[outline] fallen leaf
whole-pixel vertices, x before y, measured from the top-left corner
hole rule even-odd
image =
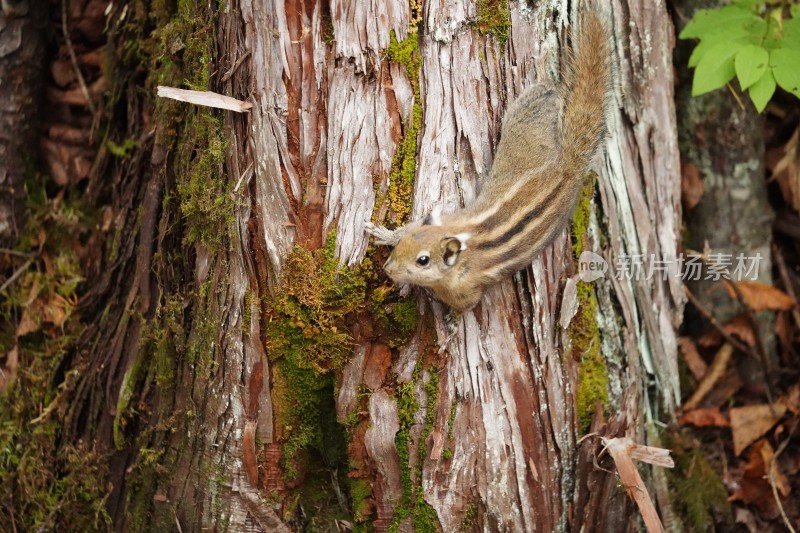
[[[797,415],[800,411],[800,383],[795,383],[789,390],[785,395],[781,396],[780,402],[783,403],[792,414]]]
[[[749,317],[745,314],[741,314],[734,317],[723,324],[722,329],[729,334],[737,337],[749,346],[755,346],[755,337]]]
[[[718,407],[712,408],[702,408],[691,410],[680,415],[678,422],[683,425],[690,424],[699,427],[715,426],[720,427],[728,427],[730,423],[727,417],[721,413]]]
[[[750,533],[758,533],[759,529],[754,516],[752,512],[745,508],[737,507],[735,511],[735,521],[737,524],[741,524],[745,525]]]
[[[700,355],[694,341],[688,337],[679,337],[678,341],[679,343],[680,351],[689,369],[697,380],[701,379],[707,370],[707,365]]]
[[[0,394],[4,391],[13,383],[16,378],[19,358],[19,348],[16,344],[13,348],[5,354],[3,363],[0,366]]]
[[[734,447],[734,453],[737,457],[745,449],[771,429],[783,416],[787,409],[785,404],[779,402],[772,404],[757,404],[731,408],[729,413]]]
[[[733,348],[730,344],[726,343],[720,349],[715,356],[713,361],[708,371],[703,378],[698,384],[695,390],[688,400],[683,404],[683,411],[691,411],[698,407],[702,401],[714,387],[719,380],[724,376],[729,361],[733,352]]]
[[[68,301],[57,293],[51,300],[43,305],[42,311],[42,315],[45,321],[53,324],[58,327],[64,326],[63,325],[70,313],[72,307]]]
[[[17,326],[16,334],[17,338],[21,337],[25,335],[39,330],[40,324],[35,320],[34,316],[40,316],[40,303],[37,299],[36,306],[29,305],[23,309],[22,316]]]
[[[779,289],[773,286],[763,283],[755,281],[736,281],[736,286],[739,290],[747,304],[755,311],[772,310],[787,310],[792,308],[797,304],[794,300]],[[726,290],[731,298],[738,298],[732,284],[733,282],[726,280],[725,285]]]
[[[745,467],[742,477],[738,482],[739,488],[730,496],[730,500],[740,500],[748,504],[756,506],[766,519],[771,519],[777,517],[779,513],[769,480],[769,475],[774,455],[774,451],[767,440],[763,439],[754,444],[751,450],[748,462]],[[789,493],[788,481],[783,473],[779,471],[776,463],[775,474],[775,485],[778,492],[785,498]]]
[[[734,317],[723,324],[722,329],[725,333],[735,336],[749,346],[755,346],[755,338],[749,317],[744,313]],[[717,329],[712,329],[697,340],[697,345],[706,348],[717,346],[723,341],[723,337]]]

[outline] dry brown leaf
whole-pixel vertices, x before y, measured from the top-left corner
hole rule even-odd
[[[781,396],[780,402],[783,403],[792,414],[797,415],[800,411],[800,383],[795,383],[789,390],[785,395]]]
[[[759,529],[755,517],[751,511],[745,508],[741,507],[737,507],[735,511],[735,522],[738,524],[742,524],[747,527],[749,533],[758,533]]]
[[[61,327],[69,316],[72,306],[62,295],[55,294],[51,300],[43,305],[42,311],[42,315],[45,321],[53,324],[58,327]]]
[[[749,346],[755,346],[755,338],[750,320],[747,314],[743,313],[734,317],[722,325],[722,328],[727,334],[735,336]],[[717,329],[712,329],[697,340],[697,345],[706,348],[719,345],[723,341],[723,337]]]
[[[746,314],[739,314],[723,324],[722,329],[729,334],[737,337],[749,346],[755,346],[755,337],[750,319]]]
[[[771,429],[783,416],[787,409],[783,403],[777,402],[773,404],[760,404],[731,408],[729,413],[734,447],[734,452],[736,456]]]
[[[687,400],[683,406],[683,411],[691,411],[698,407],[702,401],[724,375],[729,361],[733,352],[733,348],[730,344],[726,343],[720,349],[715,356],[713,361],[709,369],[697,386],[691,397]]]
[[[756,311],[771,310],[787,310],[793,308],[796,304],[794,300],[776,287],[755,281],[737,281],[736,284],[744,299],[751,308]],[[726,280],[725,285],[726,290],[731,298],[736,298],[737,296],[731,281]]]
[[[614,461],[619,477],[629,496],[637,504],[648,532],[653,533],[663,533],[664,529],[648,491],[633,461],[633,455],[642,456],[642,448],[660,451],[657,453],[649,453],[645,450],[644,456],[654,458],[659,461],[664,462],[664,454],[671,461],[668,450],[638,445],[629,438],[613,438],[609,439],[603,438],[602,442]]]
[[[678,341],[680,347],[680,351],[689,369],[697,380],[701,379],[707,370],[707,365],[700,355],[693,340],[688,337],[679,337]]]
[[[800,129],[794,131],[794,133],[790,139],[782,150],[782,155],[772,169],[773,174],[772,178],[777,182],[784,198],[787,203],[791,205],[796,210],[800,212]]]
[[[691,163],[683,163],[681,166],[681,191],[683,207],[687,210],[691,210],[699,203],[704,193],[704,183],[698,167]]]
[[[730,500],[740,500],[757,507],[764,517],[770,519],[778,516],[778,510],[768,477],[774,456],[774,451],[767,440],[762,439],[754,444],[751,450],[748,462],[744,469],[742,477],[738,482],[739,488],[731,495]],[[775,485],[781,496],[786,497],[789,493],[789,485],[786,476],[779,470],[776,463]]]
[[[33,317],[40,316],[40,311],[39,307],[40,303],[37,299],[35,310],[34,312],[34,305],[30,305],[23,309],[22,316],[17,326],[16,334],[17,338],[21,337],[25,335],[39,330],[40,326]]]
[[[19,358],[19,348],[16,344],[10,351],[5,354],[3,363],[0,366],[0,394],[4,391],[13,383],[16,378]]]
[[[727,417],[722,413],[718,407],[712,408],[701,408],[692,410],[681,414],[677,421],[681,424],[690,424],[699,427],[715,426],[720,427],[728,427],[730,423]]]

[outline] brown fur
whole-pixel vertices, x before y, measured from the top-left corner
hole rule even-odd
[[[368,231],[376,236],[376,242],[395,246],[384,267],[388,275],[396,282],[430,287],[441,300],[460,313],[474,306],[488,287],[506,275],[525,267],[566,226],[574,209],[588,166],[602,139],[610,72],[609,61],[610,51],[608,34],[596,15],[590,15],[583,23],[577,51],[570,54],[569,71],[562,87],[538,86],[527,89],[507,110],[494,163],[485,185],[473,204],[456,213],[413,223],[393,231],[368,225]]]

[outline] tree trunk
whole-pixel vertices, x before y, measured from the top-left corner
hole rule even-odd
[[[679,399],[675,330],[681,319],[683,296],[676,261],[680,215],[680,180],[672,86],[673,29],[663,3],[639,0],[597,3],[614,36],[614,87],[605,148],[571,225],[529,268],[491,289],[478,306],[463,316],[453,348],[440,356],[444,307],[423,290],[399,295],[379,269],[387,251],[371,247],[363,227],[369,219],[399,224],[422,216],[436,206],[450,211],[473,199],[492,162],[504,111],[523,88],[563,72],[567,35],[590,7],[585,1],[567,13],[563,2],[486,0],[459,2],[300,0],[273,3],[232,0],[213,13],[207,4],[180,3],[176,11],[144,2],[114,7],[109,17],[118,73],[109,117],[113,142],[136,139],[134,154],[118,160],[101,151],[108,180],[93,180],[89,189],[97,206],[110,197],[115,229],[103,232],[103,261],[90,273],[80,307],[81,333],[52,377],[58,404],[47,413],[59,428],[59,446],[88,447],[105,458],[100,476],[112,485],[106,501],[111,524],[119,531],[216,530],[239,531],[335,530],[348,524],[360,531],[633,531],[637,512],[611,474],[598,437],[578,439],[589,432],[659,445],[658,422],[669,422]],[[213,90],[254,103],[245,115],[153,99],[156,84]],[[669,531],[677,527],[663,471],[645,475]],[[602,256],[612,269],[591,284],[577,279],[577,258],[587,250]],[[613,276],[614,265],[641,256],[646,272],[666,261],[669,276]],[[55,516],[68,511],[53,503]]]
[[[44,52],[43,9],[39,3],[25,0],[3,2],[0,18],[0,248],[15,244],[24,223],[25,192],[24,183],[26,166],[32,163],[36,153],[36,144],[40,122],[38,101],[43,89],[42,81],[44,70]]]

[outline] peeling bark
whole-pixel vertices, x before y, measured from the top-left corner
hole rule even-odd
[[[489,290],[479,306],[462,317],[454,348],[440,356],[436,342],[445,336],[444,306],[416,288],[408,301],[392,291],[378,268],[384,252],[371,250],[363,227],[367,221],[417,219],[435,207],[450,211],[474,199],[490,169],[505,109],[525,87],[560,75],[570,30],[589,7],[584,3],[510,1],[507,33],[482,22],[486,8],[505,14],[506,1],[233,0],[208,23],[203,15],[159,21],[156,65],[189,60],[188,40],[213,32],[212,45],[197,54],[209,68],[209,89],[254,103],[248,114],[144,103],[138,78],[126,86],[129,107],[115,138],[136,138],[136,154],[113,165],[102,155],[91,188],[112,198],[116,235],[104,235],[104,259],[82,304],[88,326],[63,366],[77,371],[65,394],[64,440],[93,442],[109,461],[109,510],[117,530],[181,530],[282,531],[337,525],[315,523],[300,498],[319,491],[331,498],[325,504],[361,527],[370,522],[376,531],[626,531],[636,515],[612,473],[593,467],[601,450],[599,438],[578,439],[586,430],[657,446],[656,421],[669,421],[679,400],[675,333],[684,297],[678,279],[607,278],[577,285],[575,249],[593,250],[612,264],[625,253],[670,260],[677,253],[680,182],[672,87],[673,29],[662,1],[614,0],[599,7],[613,34],[616,77],[604,153],[596,162],[597,184],[580,204],[572,240],[566,230],[526,269]],[[332,250],[339,265],[362,276],[361,299],[333,328],[335,342],[353,345],[342,367],[318,368],[306,388],[328,383],[318,420],[287,421],[288,403],[310,401],[305,390],[288,390],[284,359],[269,350],[275,343],[276,302],[287,295],[285,282],[297,244],[313,261]],[[214,150],[196,140],[201,118],[218,125],[227,144],[195,187],[219,192],[222,208],[210,211],[211,235],[196,239],[185,189],[191,164]],[[319,430],[294,452],[316,456],[320,466],[287,460],[289,439],[301,423]],[[665,517],[672,515],[663,475],[644,475]],[[404,306],[418,321],[401,334],[388,334],[385,314],[397,318]],[[113,6],[114,31],[129,31],[125,6]],[[306,340],[317,326],[300,313],[291,318]],[[332,434],[347,428],[345,457],[336,458]],[[303,289],[318,290],[324,281],[303,279]],[[324,279],[331,285],[347,276],[338,270]],[[586,392],[592,371],[600,384]],[[571,278],[571,305],[562,302]],[[115,179],[100,180],[109,166]],[[183,23],[186,34],[169,34]],[[331,307],[316,301],[315,313]]]
[[[388,381],[364,379],[365,359],[373,348],[369,338],[357,346],[340,382],[338,410],[340,421],[353,411],[360,383],[372,389],[365,440],[376,510],[373,523],[379,531],[388,526],[403,490],[398,470],[407,469],[445,531],[459,530],[469,511],[479,529],[531,531],[576,530],[615,530],[627,524],[633,509],[614,491],[614,478],[591,468],[592,454],[599,450],[590,440],[578,447],[578,418],[575,405],[581,363],[566,354],[572,341],[558,325],[561,288],[576,267],[565,236],[561,237],[524,273],[491,290],[480,306],[464,318],[456,350],[441,359],[430,355],[430,334],[423,325],[396,358]],[[307,4],[270,7],[272,62],[257,78],[271,80],[271,90],[256,91],[255,100],[274,99],[253,114],[271,113],[269,133],[276,138],[284,178],[296,214],[302,210],[298,188],[317,190],[320,177],[307,155],[326,151],[324,230],[301,217],[297,223],[307,235],[336,228],[336,252],[343,264],[358,265],[367,247],[362,225],[375,209],[374,182],[379,195],[387,190],[391,165],[402,128],[410,118],[415,95],[406,70],[382,57],[392,30],[399,41],[409,34],[406,4],[331,2],[333,46],[328,48],[318,28],[321,4]],[[575,15],[549,5],[510,4],[511,34],[505,46],[479,35],[472,24],[478,14],[474,3],[426,3],[418,35],[421,66],[419,93],[423,109],[411,218],[418,218],[437,206],[449,211],[473,199],[490,166],[504,109],[524,87],[558,71],[558,46]],[[677,251],[679,210],[679,176],[672,89],[672,28],[663,3],[614,2],[606,13],[614,23],[617,80],[606,153],[599,167],[599,190],[590,227],[594,248],[611,263],[623,253],[674,259]],[[609,436],[626,435],[641,443],[658,437],[645,431],[645,420],[668,418],[679,400],[674,329],[680,320],[683,298],[679,281],[674,276],[662,281],[605,279],[594,284],[599,304],[596,318],[608,367],[610,419],[594,427]],[[398,428],[395,390],[401,384],[413,385],[418,406],[411,429],[407,463],[398,465],[393,448]],[[436,332],[443,334],[442,307],[419,291],[421,314],[435,317]],[[432,369],[439,373],[435,399],[426,388]],[[279,248],[272,231],[264,230],[268,247]],[[306,106],[327,94],[314,115]],[[425,413],[431,400],[434,421],[426,427]],[[296,26],[289,22],[290,13],[303,19]],[[290,124],[293,116],[300,117],[300,127]],[[268,204],[260,193],[255,203]],[[601,233],[609,245],[600,247]],[[255,126],[254,137],[264,134]]]

